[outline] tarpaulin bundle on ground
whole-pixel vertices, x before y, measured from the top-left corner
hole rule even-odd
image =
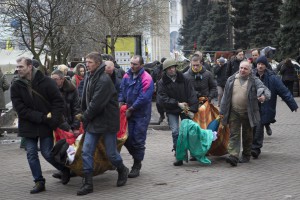
[[[219,116],[219,110],[211,103],[206,99],[200,96],[199,101],[202,105],[199,108],[197,113],[195,113],[193,120],[199,124],[202,129],[207,129],[209,124],[215,119],[219,120],[221,119],[217,119]],[[213,142],[209,151],[208,154],[214,156],[219,156],[227,154],[227,148],[229,140],[230,131],[228,126],[223,126],[220,122],[220,124],[217,131],[218,131],[218,136],[217,140]]]
[[[112,170],[115,168],[114,167],[108,159],[106,155],[104,141],[102,137],[97,145],[94,156],[94,176],[101,174],[108,170]],[[76,152],[74,160],[68,167],[76,174],[80,176],[83,176],[83,170],[82,155],[82,150],[84,139],[84,135],[82,136],[80,140],[75,142],[73,145],[75,146]],[[128,106],[124,105],[120,108],[120,129],[118,133],[117,134],[117,148],[119,152],[124,144],[128,136],[127,123],[126,115],[125,115],[127,107]],[[65,136],[61,136],[61,138],[65,138],[71,140],[71,139],[68,134]]]

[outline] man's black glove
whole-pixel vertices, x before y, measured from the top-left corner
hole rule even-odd
[[[127,109],[126,112],[126,118],[130,118],[132,114],[132,112],[135,110],[131,107]]]
[[[60,124],[58,128],[59,128],[65,131],[70,131],[71,129],[70,125],[66,122],[62,122],[64,123]]]

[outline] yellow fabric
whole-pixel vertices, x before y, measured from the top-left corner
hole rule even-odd
[[[219,111],[213,104],[208,101],[207,101],[202,105],[200,106],[197,113],[195,113],[193,120],[194,121],[198,123],[202,129],[207,129],[208,124],[219,116]],[[218,136],[217,140],[213,141],[209,151],[208,154],[214,156],[221,156],[227,154],[227,148],[229,141],[229,137],[230,133],[229,126],[224,126],[220,123],[218,131]],[[201,96],[198,101],[201,102],[206,101]]]
[[[104,141],[102,137],[97,144],[94,156],[94,176],[101,174],[108,170],[114,170],[114,167],[108,159],[106,155]],[[77,145],[76,152],[74,160],[74,162],[69,166],[68,167],[76,174],[83,177],[84,176],[83,171],[82,154],[82,150],[84,138],[83,136],[78,145],[74,144]],[[125,142],[128,136],[128,130],[126,130],[126,134],[122,138],[118,138],[117,141],[117,148],[120,153],[121,149]]]
[[[193,66],[192,67],[192,71],[195,73],[197,73],[201,71],[203,67],[201,66],[203,65],[201,65],[198,70],[195,70]]]

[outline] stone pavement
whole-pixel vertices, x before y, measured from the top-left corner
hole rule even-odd
[[[261,156],[256,160],[252,160],[247,164],[241,164],[237,167],[233,168],[226,163],[224,157],[210,157],[212,164],[208,167],[195,162],[190,162],[178,167],[173,166],[174,157],[172,152],[171,135],[170,131],[155,130],[151,127],[148,133],[146,154],[140,177],[133,179],[128,179],[127,185],[123,187],[116,187],[117,171],[109,171],[94,178],[94,193],[81,197],[76,196],[76,192],[83,182],[81,177],[72,178],[68,185],[63,185],[51,175],[55,170],[40,156],[46,184],[46,191],[38,194],[30,195],[29,191],[33,185],[31,174],[26,159],[26,152],[19,148],[19,143],[7,144],[0,144],[0,181],[0,199],[20,200],[27,199],[103,199],[124,199],[128,200],[135,199],[155,199],[159,200],[170,199],[209,200],[233,199],[250,200],[258,199],[265,200],[300,199],[300,169],[300,136],[300,110],[296,113],[292,113],[279,97],[277,112],[277,122],[271,126],[273,131],[273,136],[266,136]],[[132,160],[125,147],[121,153],[125,163],[129,168],[132,164]],[[296,98],[298,105],[300,105],[300,98]]]

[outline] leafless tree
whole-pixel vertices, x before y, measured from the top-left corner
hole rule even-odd
[[[169,8],[163,7],[163,0],[88,0],[87,4],[92,8],[94,20],[95,21],[91,20],[89,31],[89,35],[91,39],[97,42],[101,43],[110,48],[113,56],[115,55],[115,44],[117,40],[119,35],[133,35],[137,34],[141,35],[145,32],[151,32],[151,28],[154,26],[158,27],[163,23],[164,19],[162,13],[165,12],[169,12]],[[162,28],[154,34],[158,34],[162,31],[167,31]],[[110,36],[110,41],[106,41],[106,36]],[[97,26],[99,23],[101,27]],[[95,24],[96,21],[99,22]]]

